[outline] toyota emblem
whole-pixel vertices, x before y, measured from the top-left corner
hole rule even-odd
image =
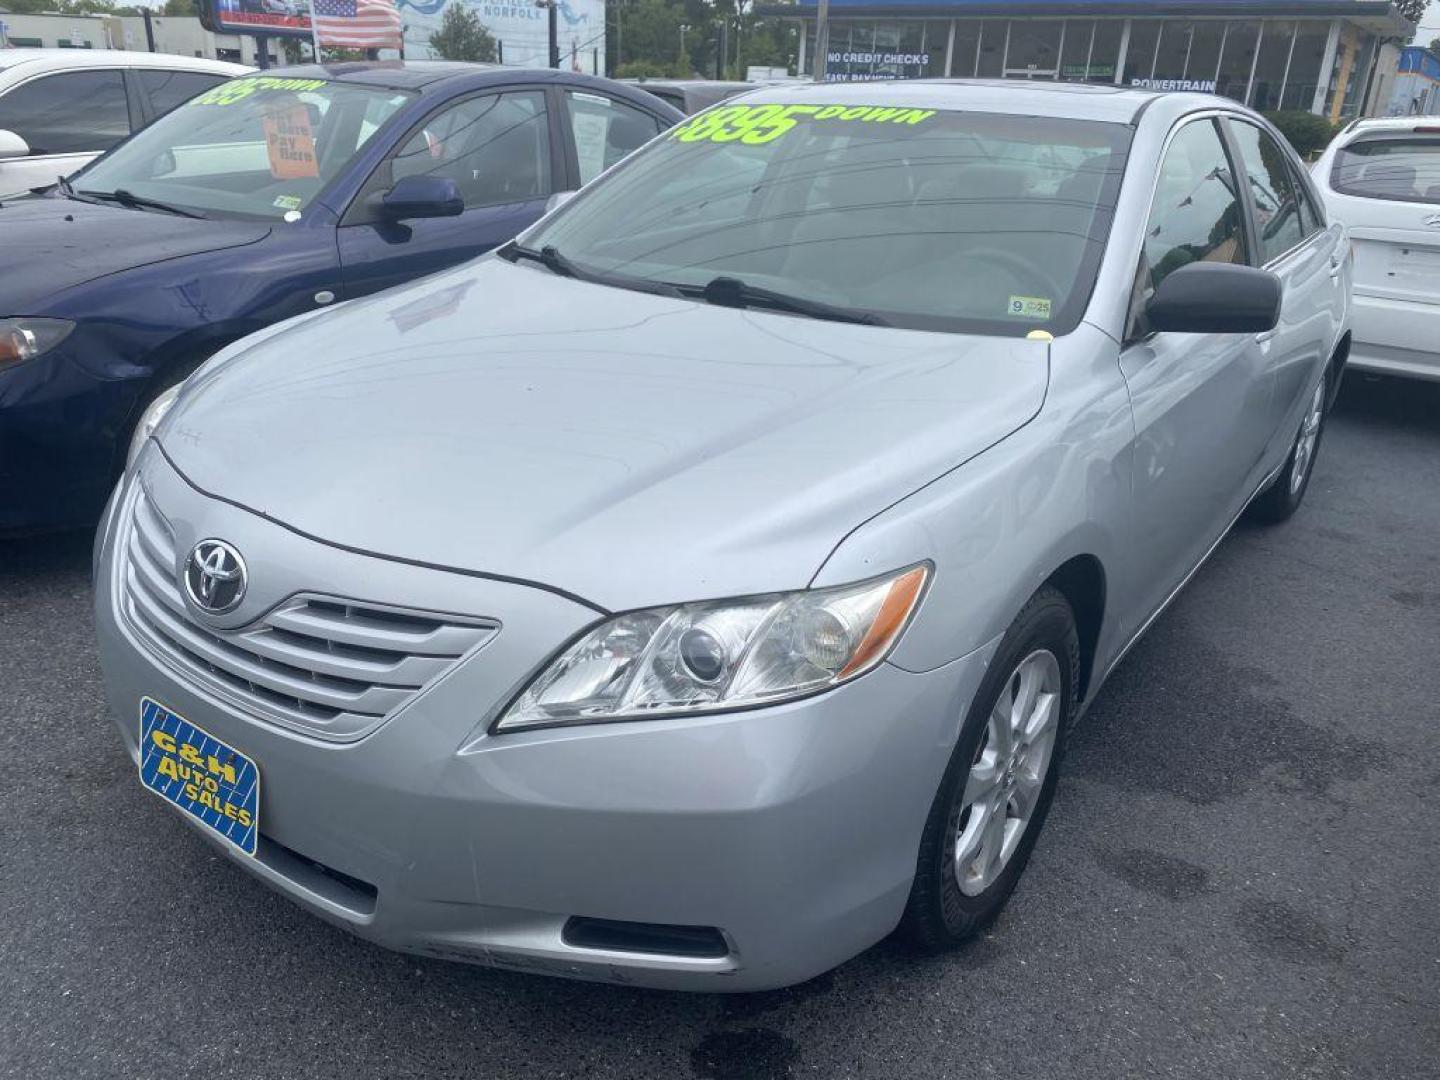
[[[205,539],[196,544],[187,559],[183,575],[186,594],[195,607],[208,614],[221,615],[233,610],[242,602],[247,586],[247,573],[245,564],[238,551],[228,543],[217,539]]]

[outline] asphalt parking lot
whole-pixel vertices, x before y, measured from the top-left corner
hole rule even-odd
[[[957,954],[924,958],[888,941],[830,974],[793,990],[747,996],[682,996],[557,981],[392,955],[316,921],[219,858],[138,782],[103,711],[90,614],[88,536],[0,542],[0,1075],[8,1077],[568,1077],[761,1078],[782,1077],[1440,1077],[1440,386],[1350,378],[1333,415],[1305,508],[1279,530],[1241,526],[1123,664],[1078,732],[1050,821],[1013,903],[990,933]]]

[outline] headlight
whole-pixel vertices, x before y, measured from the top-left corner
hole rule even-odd
[[[918,604],[930,573],[923,565],[854,585],[644,610],[616,616],[583,635],[543,670],[494,725],[496,733],[536,727],[717,712],[785,701],[817,693],[858,677],[879,664],[895,644]]]
[[[177,399],[183,383],[165,389],[153,399],[143,412],[132,435],[127,455],[126,470],[130,469],[143,447]]]
[[[12,363],[30,359],[43,354],[61,343],[74,328],[75,324],[66,320],[39,318],[0,318],[0,368]]]

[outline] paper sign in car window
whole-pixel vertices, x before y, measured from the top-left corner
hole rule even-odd
[[[577,109],[571,118],[582,182],[588,182],[604,170],[606,162],[607,136],[610,118],[599,113],[582,111]]]
[[[1011,296],[1008,302],[1007,313],[1013,317],[1047,320],[1051,317],[1052,309],[1052,301],[1048,298],[1021,296]]]
[[[291,180],[318,177],[319,173],[308,109],[305,104],[298,104],[272,109],[263,116],[263,123],[271,175],[277,179]]]

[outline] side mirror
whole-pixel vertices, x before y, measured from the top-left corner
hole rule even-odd
[[[393,220],[458,216],[465,210],[463,198],[455,181],[451,178],[417,175],[410,175],[399,180],[380,200],[380,211],[384,217]]]
[[[27,157],[31,152],[28,143],[18,134],[10,130],[0,129],[0,160]]]
[[[547,214],[565,204],[578,193],[575,191],[560,191],[552,194],[547,201],[544,210]]]
[[[1252,267],[1220,263],[1196,262],[1184,266],[1168,275],[1159,285],[1146,306],[1146,319],[1150,330],[1186,333],[1262,333],[1274,329],[1279,322],[1282,294],[1281,281],[1273,273]]]

